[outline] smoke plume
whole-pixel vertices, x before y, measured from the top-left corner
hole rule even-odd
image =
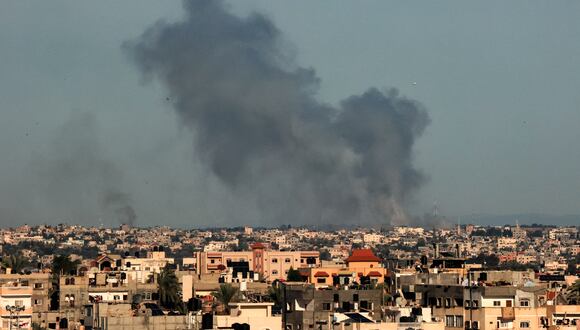
[[[266,222],[289,223],[404,223],[408,219],[403,207],[411,195],[424,181],[424,175],[412,165],[412,147],[430,120],[424,108],[417,102],[400,96],[395,89],[384,91],[371,88],[361,94],[347,97],[336,107],[321,103],[316,98],[320,82],[313,69],[300,67],[295,62],[281,33],[267,17],[256,13],[246,17],[238,17],[229,12],[225,2],[217,0],[184,1],[186,19],[173,23],[157,22],[136,39],[125,43],[123,47],[147,79],[158,79],[168,88],[168,97],[181,122],[194,133],[194,156],[232,192],[241,196],[250,196]]]
[[[96,118],[91,113],[74,113],[60,128],[53,138],[50,149],[44,155],[37,155],[33,168],[40,191],[43,195],[42,200],[47,203],[45,216],[59,218],[63,221],[74,223],[86,223],[95,224],[100,219],[109,225],[110,220],[123,224],[134,225],[137,217],[132,205],[131,195],[123,191],[122,183],[123,179],[123,172],[104,152],[99,142]]]

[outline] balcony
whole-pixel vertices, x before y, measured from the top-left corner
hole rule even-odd
[[[0,296],[31,296],[32,294],[32,287],[28,286],[3,286],[1,287],[0,288]]]
[[[507,322],[515,320],[515,314],[514,307],[502,307],[501,310],[501,319],[503,322]]]

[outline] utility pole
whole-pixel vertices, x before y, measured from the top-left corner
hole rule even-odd
[[[12,330],[13,327],[12,326],[14,314],[16,314],[17,324],[17,329],[20,329],[19,315],[20,313],[21,312],[25,310],[25,307],[23,306],[6,306],[6,310],[9,311],[10,314],[9,329]]]

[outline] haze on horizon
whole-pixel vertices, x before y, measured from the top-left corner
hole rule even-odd
[[[568,1],[555,5],[537,1],[467,3],[459,1],[424,3],[419,1],[354,3],[344,1],[339,6],[322,3],[255,0],[244,2],[227,2],[236,15],[245,17],[254,10],[265,15],[282,33],[285,51],[302,68],[312,68],[320,81],[316,101],[336,108],[345,97],[362,94],[373,86],[383,90],[395,87],[403,97],[420,102],[427,109],[431,122],[412,149],[413,165],[429,178],[404,204],[410,214],[430,212],[435,201],[443,215],[535,213],[580,214],[580,153],[575,141],[580,141],[580,26],[580,2]],[[0,225],[5,226],[60,222],[115,225],[122,218],[142,226],[161,224],[181,226],[272,224],[255,206],[231,192],[191,150],[195,131],[178,118],[168,87],[158,80],[142,85],[144,76],[122,48],[123,43],[136,39],[160,18],[169,24],[185,18],[181,2],[140,1],[80,3],[72,1],[1,2],[0,7],[0,155]]]

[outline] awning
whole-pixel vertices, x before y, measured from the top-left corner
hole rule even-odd
[[[328,273],[327,273],[323,271],[319,271],[315,273],[314,277],[329,277]]]
[[[369,272],[367,276],[372,277],[381,277],[383,276],[380,272],[376,271],[373,271]]]

